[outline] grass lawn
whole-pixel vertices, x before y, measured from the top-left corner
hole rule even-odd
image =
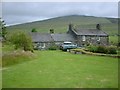
[[[77,88],[117,88],[118,86],[118,59],[114,58],[106,57],[81,55],[77,55],[66,52],[58,51],[37,51],[35,52],[36,56],[36,59],[34,60],[25,62],[8,67],[5,67],[7,68],[3,70],[3,88],[27,88],[25,87],[34,88],[63,88],[61,87],[68,88],[72,88],[70,87]]]

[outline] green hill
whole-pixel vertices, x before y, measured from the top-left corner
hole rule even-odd
[[[56,33],[60,32],[58,33],[66,32],[68,28],[68,24],[71,23],[75,25],[80,25],[81,28],[85,27],[89,27],[87,28],[94,26],[95,26],[95,24],[99,23],[103,25],[105,25],[111,28],[111,24],[112,26],[114,25],[109,19],[105,18],[98,17],[88,16],[72,15],[71,16],[67,16],[52,18],[47,20],[39,21],[32,22],[21,24],[8,27],[8,30],[11,31],[18,30],[16,31],[20,30],[29,32],[34,28],[36,28],[37,31],[42,32],[49,32],[49,28],[50,30],[51,28],[55,30]],[[108,29],[106,28],[105,28],[106,30]]]

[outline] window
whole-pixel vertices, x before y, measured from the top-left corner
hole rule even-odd
[[[97,41],[100,41],[100,37],[97,37]]]
[[[41,43],[41,48],[45,48],[45,43]]]
[[[42,49],[45,48],[45,43],[39,43],[38,48]]]
[[[85,41],[86,40],[85,36],[82,36],[82,41]]]

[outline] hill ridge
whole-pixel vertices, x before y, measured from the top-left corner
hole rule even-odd
[[[85,27],[90,28],[95,27],[95,25],[99,23],[102,24],[104,30],[104,26],[108,26],[107,27],[107,30],[106,27],[105,27],[105,31],[110,32],[108,31],[110,28],[108,27],[112,27],[114,23],[111,22],[108,18],[100,17],[91,16],[81,15],[70,15],[66,16],[56,17],[44,20],[38,21],[29,22],[20,24],[7,27],[7,29],[9,32],[20,31],[31,32],[31,31],[34,27],[38,32],[45,33],[49,33],[50,28],[51,29],[54,29],[55,33],[62,33],[67,32],[68,28],[68,24],[71,23],[75,25],[76,26],[78,25],[82,27],[83,29],[83,27],[87,28]],[[111,33],[111,29],[112,30],[111,28],[110,33]],[[111,20],[113,20],[112,18]]]
[[[53,17],[47,19],[41,20],[29,21],[30,22],[21,23],[13,25],[7,26],[9,27],[19,25],[32,23],[39,22],[48,21],[49,20],[61,18],[70,17],[88,17],[101,18],[106,18],[104,17],[100,17],[92,16],[80,15],[67,15],[63,16]],[[114,19],[113,17],[112,19]],[[111,18],[110,17],[110,19],[111,19]]]

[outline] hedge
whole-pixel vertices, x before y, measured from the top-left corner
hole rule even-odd
[[[94,46],[92,45],[87,47],[88,51],[98,53],[111,54],[117,54],[117,50],[116,47],[112,46]]]
[[[80,53],[89,55],[102,56],[106,56],[113,57],[120,58],[120,55],[116,54],[107,54],[99,53],[95,53],[87,51],[86,51],[83,49],[71,49],[70,51],[71,53],[75,53],[76,54],[78,52],[82,52]]]

